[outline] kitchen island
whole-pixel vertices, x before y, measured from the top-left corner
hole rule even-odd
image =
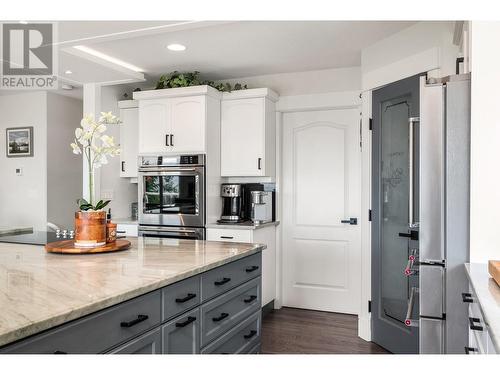
[[[0,353],[97,353],[108,352],[129,353],[138,352],[165,353],[256,352],[260,343],[261,253],[266,245],[150,238],[129,238],[132,244],[131,249],[121,252],[91,255],[71,255],[49,254],[40,246],[0,243]]]

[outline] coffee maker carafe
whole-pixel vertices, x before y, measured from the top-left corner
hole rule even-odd
[[[221,219],[217,221],[220,223],[238,223],[244,221],[242,217],[242,199],[241,184],[221,184],[221,196],[223,200]]]

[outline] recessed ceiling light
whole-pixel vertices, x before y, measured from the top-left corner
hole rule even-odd
[[[18,22],[21,24],[28,24],[28,21],[22,20]]]
[[[73,73],[71,70],[67,70],[66,69],[65,74],[70,75]]]
[[[185,46],[181,44],[173,43],[168,45],[167,48],[172,51],[182,51],[186,50],[186,46]]]
[[[136,72],[144,72],[144,70],[138,67],[128,63],[121,60],[105,54],[88,47],[81,45],[77,45],[79,46],[74,46],[73,48],[104,60],[117,65]]]

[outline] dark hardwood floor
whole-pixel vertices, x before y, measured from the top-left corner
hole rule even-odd
[[[351,315],[282,307],[280,310],[272,310],[264,315],[262,326],[262,345],[261,350],[262,354],[375,354],[390,353],[381,347],[373,343],[367,342],[357,336],[357,316]]]

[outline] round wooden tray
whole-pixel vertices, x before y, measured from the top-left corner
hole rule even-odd
[[[48,243],[45,246],[46,251],[51,253],[70,254],[91,254],[111,252],[118,251],[122,251],[130,248],[131,244],[130,242],[126,240],[119,239],[112,243],[108,243],[105,245],[97,247],[77,247],[74,240],[66,240]]]

